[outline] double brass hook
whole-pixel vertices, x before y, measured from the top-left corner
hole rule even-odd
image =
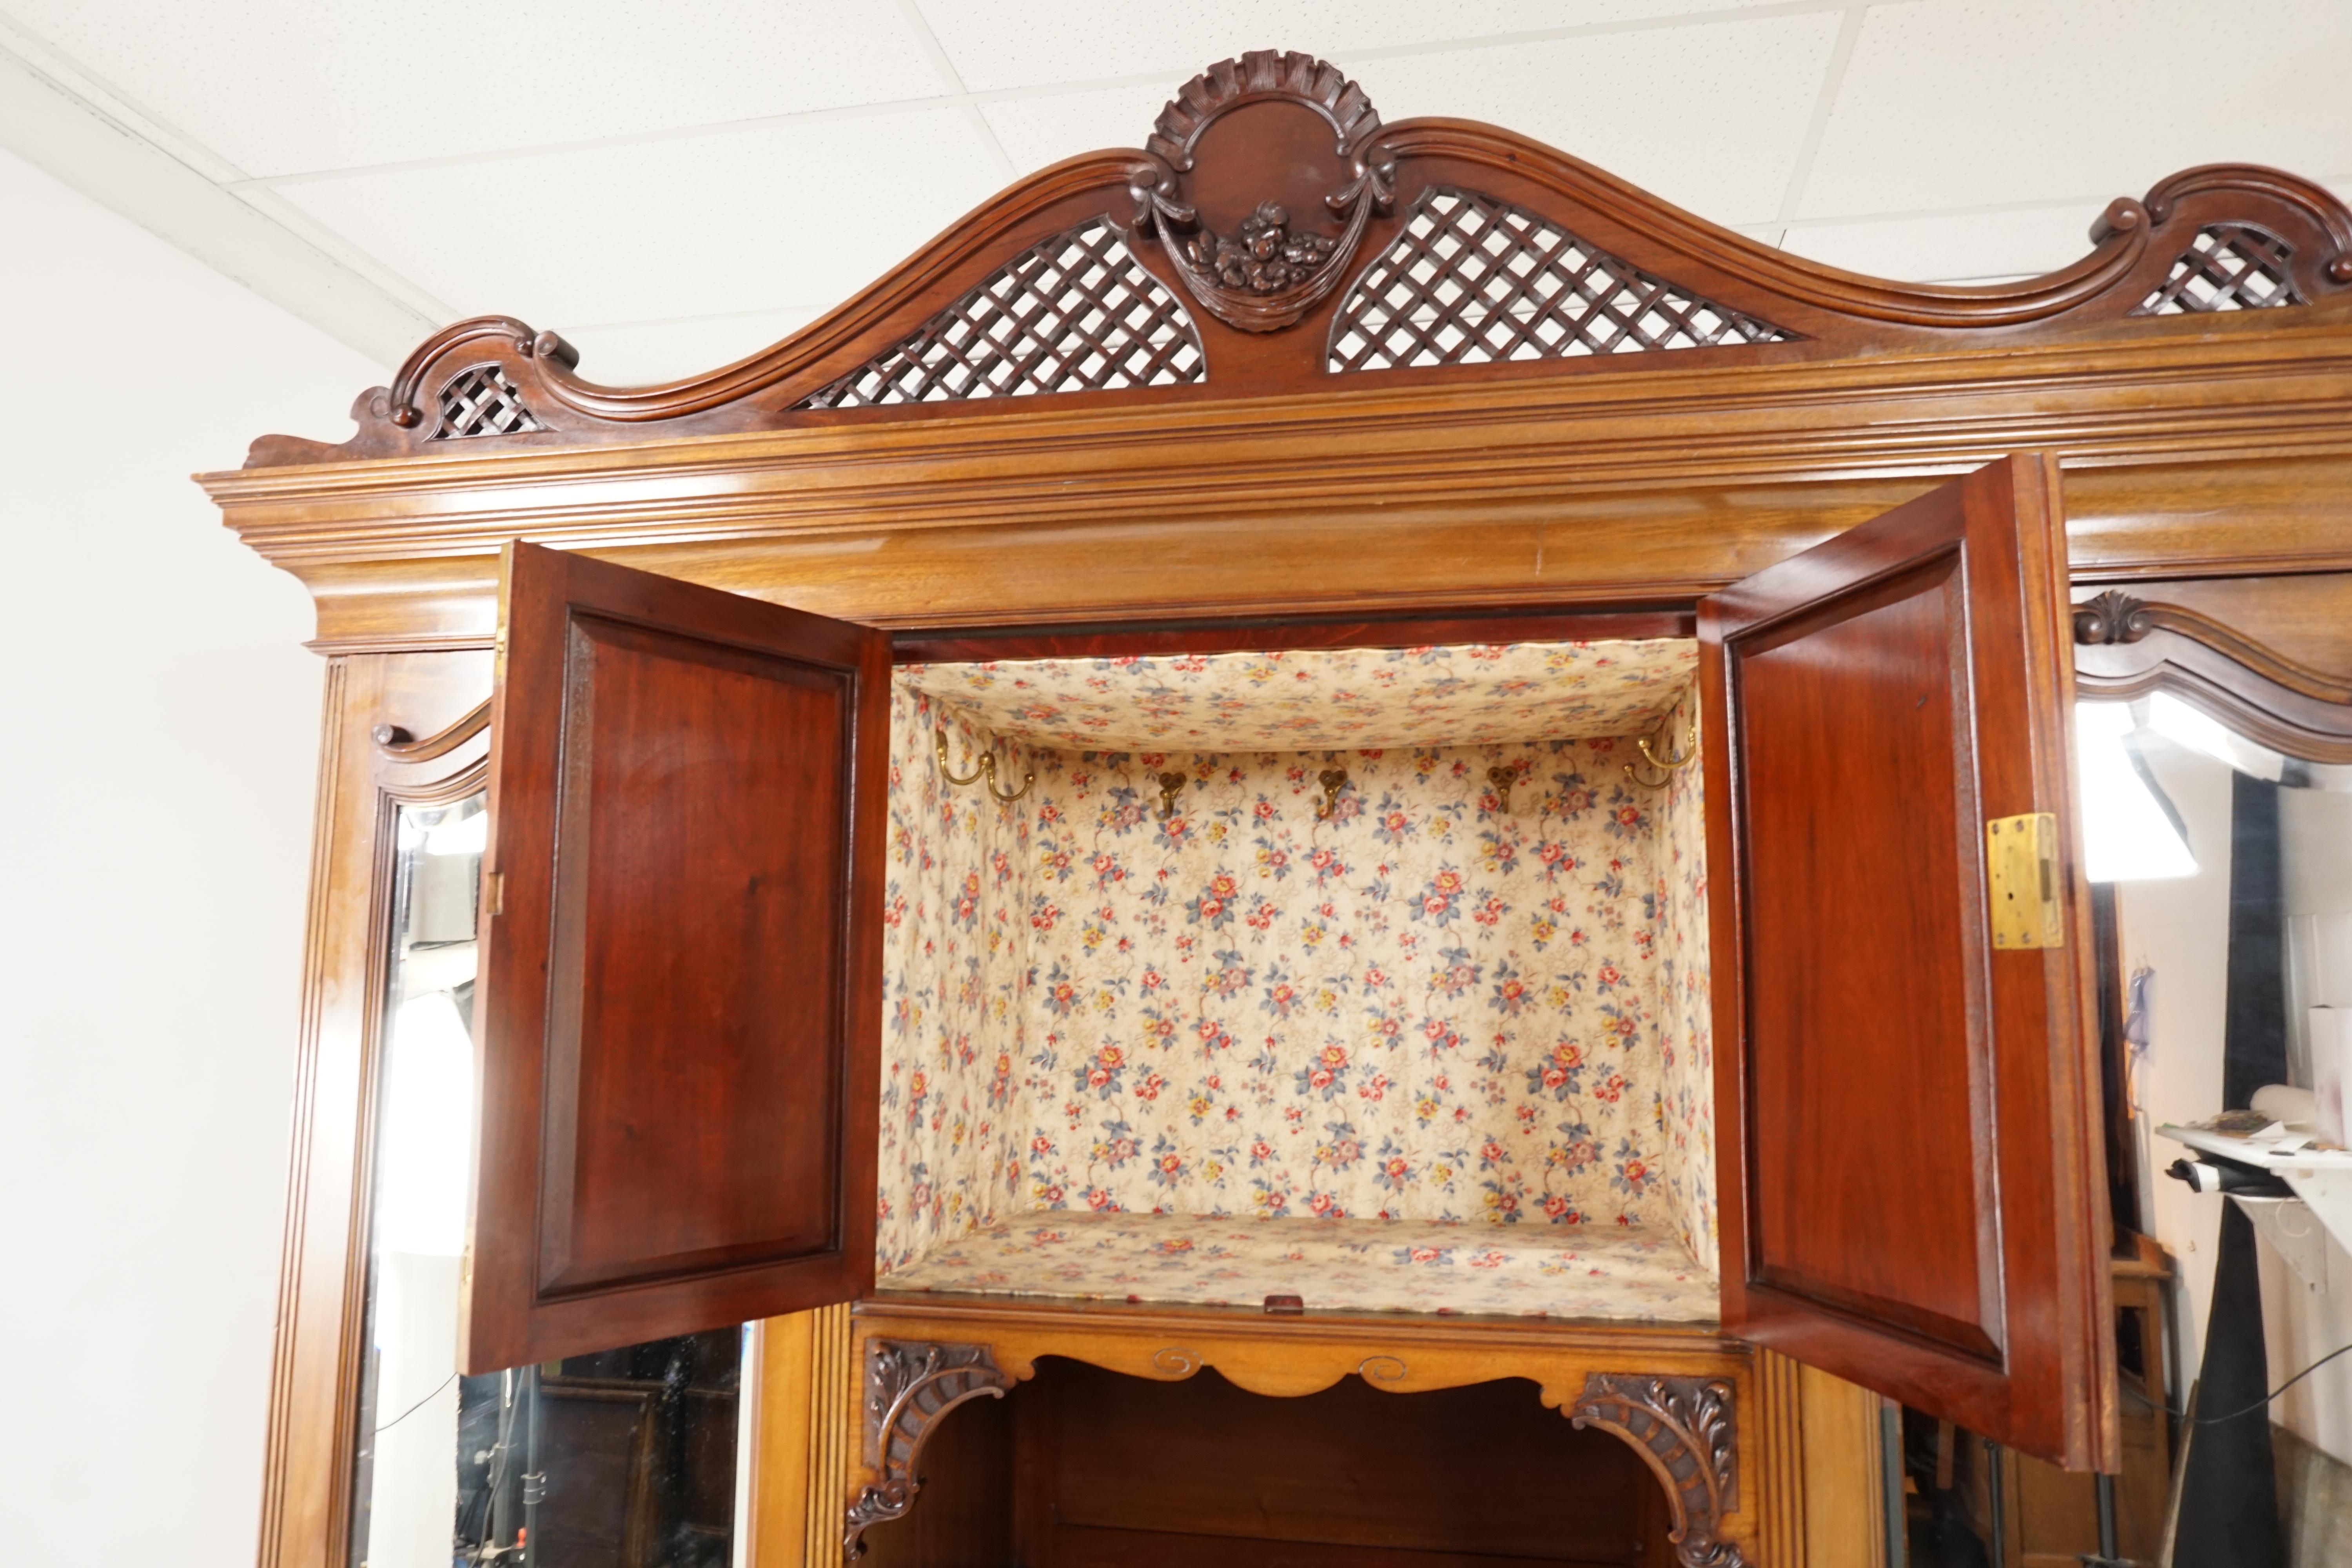
[[[1640,786],[1654,790],[1666,788],[1674,773],[1690,764],[1696,757],[1697,726],[1694,723],[1687,728],[1684,739],[1684,750],[1682,755],[1660,757],[1653,748],[1651,737],[1643,737],[1636,742],[1643,761],[1659,775],[1654,778],[1645,777],[1638,769],[1641,764],[1626,763],[1623,769],[1625,775]]]
[[[1175,816],[1177,797],[1188,781],[1188,775],[1183,772],[1171,771],[1158,773],[1160,801],[1160,817],[1164,821]]]
[[[950,766],[948,740],[943,725],[935,728],[935,755],[942,776],[951,785],[965,786],[985,777],[990,795],[1000,803],[1009,804],[1020,800],[1028,793],[1034,781],[1034,771],[1024,771],[1021,786],[1008,794],[997,788],[997,762],[992,751],[982,750],[972,772],[960,776]]]
[[[1500,814],[1508,815],[1511,810],[1510,801],[1512,790],[1517,780],[1517,770],[1513,764],[1496,764],[1486,769],[1486,777],[1497,798],[1497,809]]]

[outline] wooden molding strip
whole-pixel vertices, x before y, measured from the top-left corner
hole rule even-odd
[[[371,736],[379,750],[390,760],[402,763],[422,763],[441,757],[488,728],[493,700],[487,699],[444,729],[419,740],[400,725],[385,723],[375,726]]]

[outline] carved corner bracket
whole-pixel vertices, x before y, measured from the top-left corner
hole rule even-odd
[[[1717,1379],[1597,1373],[1589,1374],[1581,1395],[1568,1414],[1574,1426],[1608,1431],[1639,1450],[1667,1488],[1673,1514],[1672,1540],[1682,1568],[1747,1568],[1738,1545],[1718,1539],[1721,1519],[1739,1506],[1733,1385]]]
[[[1256,50],[1218,63],[1186,83],[1162,110],[1146,147],[1146,160],[1129,174],[1135,233],[1157,237],[1192,299],[1219,320],[1244,331],[1270,332],[1293,324],[1327,297],[1345,276],[1373,214],[1389,212],[1394,199],[1395,158],[1377,139],[1381,120],[1364,91],[1330,64],[1302,53]],[[1202,135],[1223,114],[1246,104],[1286,100],[1320,115],[1334,136],[1335,180],[1321,203],[1343,225],[1335,236],[1308,228],[1278,200],[1262,199],[1229,235],[1219,235],[1203,222],[1186,188]]]
[[[982,1395],[1002,1398],[1014,1380],[997,1367],[989,1346],[877,1340],[869,1342],[866,1394],[865,1459],[881,1479],[865,1488],[847,1510],[843,1545],[847,1557],[863,1554],[863,1533],[873,1525],[903,1517],[922,1485],[919,1467],[923,1443],[940,1418],[958,1405]]]

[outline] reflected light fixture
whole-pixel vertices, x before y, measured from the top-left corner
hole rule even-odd
[[[2082,701],[2076,707],[2077,754],[2088,879],[2097,883],[2189,877],[2199,870],[2177,814],[2128,739],[2137,727],[2130,704],[2109,701]]]
[[[391,1020],[379,1126],[373,1245],[378,1251],[457,1258],[464,1248],[468,1193],[473,1096],[473,1056],[470,1034],[449,992],[433,991],[400,1003]]]
[[[425,831],[423,847],[426,854],[436,856],[481,854],[486,850],[488,818],[487,810],[478,810],[461,817],[453,811]]]

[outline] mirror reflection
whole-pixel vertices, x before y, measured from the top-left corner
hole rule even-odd
[[[2083,702],[2076,716],[2085,853],[2100,910],[2101,985],[2112,1090],[2110,1133],[2120,1303],[2129,1273],[2162,1272],[2159,1314],[2118,1338],[2127,1446],[2133,1456],[2117,1495],[2126,1516],[2163,1501],[2163,1518],[2125,1518],[2126,1549],[2151,1562],[2168,1538],[2176,1561],[2273,1561],[2263,1542],[2352,1514],[2352,1356],[2316,1365],[2352,1340],[2352,1263],[2322,1192],[2331,1161],[2352,1184],[2340,1089],[2352,1016],[2352,768],[2291,757],[2244,736],[2168,691],[2126,702]],[[2193,1128],[2231,1129],[2254,1140],[2204,1148],[2182,1142]]]
[[[472,1026],[480,871],[488,822],[484,795],[441,805],[404,804],[397,808],[383,1023],[376,1065],[365,1360],[357,1399],[350,1559],[355,1568],[729,1568],[737,1557],[742,1331],[696,1334],[473,1378],[458,1373],[457,1336],[474,1108]]]

